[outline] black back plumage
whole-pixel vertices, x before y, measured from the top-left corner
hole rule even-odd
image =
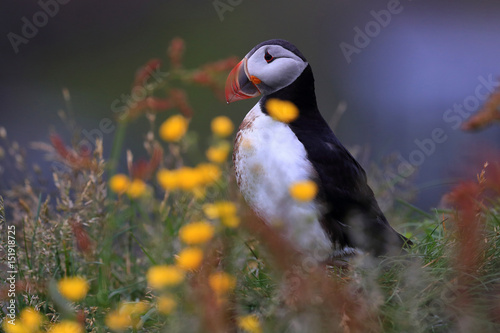
[[[296,105],[300,112],[299,117],[288,125],[305,148],[309,159],[317,174],[317,182],[319,186],[318,199],[325,208],[321,222],[333,243],[340,249],[347,247],[358,248],[378,256],[389,252],[393,249],[399,249],[410,242],[391,227],[378,205],[373,192],[367,183],[366,175],[364,170],[334,134],[318,110],[314,88],[314,78],[309,64],[299,77],[290,85],[278,91],[262,97],[260,105],[263,112],[267,112],[265,106],[267,100],[273,98],[290,101]]]

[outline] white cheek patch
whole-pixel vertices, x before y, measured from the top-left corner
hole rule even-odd
[[[264,92],[268,94],[284,88],[294,82],[301,74],[308,64],[292,52],[280,46],[274,45],[272,46],[264,46],[251,55],[247,60],[247,65],[248,73],[258,78],[262,81],[262,85],[266,87],[269,91]],[[266,50],[276,58],[269,63],[264,58]]]

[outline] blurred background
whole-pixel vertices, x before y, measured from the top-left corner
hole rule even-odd
[[[80,127],[89,131],[98,127],[101,119],[114,117],[110,107],[115,99],[129,93],[135,71],[152,57],[166,59],[166,48],[173,37],[182,37],[186,43],[184,67],[191,68],[234,55],[241,59],[256,43],[273,38],[284,38],[295,44],[307,58],[315,74],[318,103],[325,118],[332,119],[339,103],[345,103],[346,109],[334,131],[347,147],[360,147],[369,152],[369,160],[378,163],[391,154],[401,163],[418,164],[418,171],[412,179],[417,190],[415,205],[426,210],[439,204],[441,196],[460,178],[472,178],[480,171],[485,151],[500,151],[500,128],[492,126],[478,133],[465,133],[458,127],[471,114],[480,109],[500,74],[500,26],[499,22],[500,4],[499,0],[402,0],[254,1],[244,0],[168,1],[162,0],[136,1],[58,0],[25,1],[3,0],[0,24],[1,33],[0,126],[6,127],[9,138],[27,147],[31,141],[48,141],[50,129],[56,129],[65,137],[69,137],[56,112],[66,107],[62,94],[63,87],[69,89],[73,111]],[[201,137],[208,134],[210,119],[217,115],[227,115],[238,124],[257,100],[242,101],[228,106],[216,99],[207,88],[189,88],[187,92],[195,113],[191,128],[198,129]],[[128,131],[127,144],[139,156],[145,153],[141,143],[148,127],[146,120],[141,118]],[[25,21],[41,20],[39,30],[21,42],[13,34],[22,37]],[[45,23],[38,13],[49,4],[53,14]],[[42,165],[42,154],[28,149],[29,159]],[[104,134],[106,153],[111,145],[113,133]]]

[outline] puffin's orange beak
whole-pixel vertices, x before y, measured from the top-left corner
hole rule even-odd
[[[225,90],[225,94],[226,100],[228,104],[235,101],[256,97],[256,96],[260,95],[260,91],[256,85],[262,82],[255,76],[249,76],[247,69],[247,59],[245,58],[237,64],[232,70],[228,76],[226,83]]]

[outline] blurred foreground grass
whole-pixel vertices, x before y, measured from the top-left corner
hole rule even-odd
[[[211,124],[212,133],[205,161],[190,166],[185,156],[200,143],[189,129],[191,113],[184,85],[199,84],[210,87],[219,96],[227,72],[236,62],[231,58],[190,70],[182,68],[183,41],[178,39],[172,42],[168,52],[170,61],[169,75],[159,80],[152,74],[160,65],[160,60],[152,60],[137,72],[133,89],[143,89],[147,94],[127,104],[119,115],[113,150],[108,160],[102,154],[102,141],[92,142],[92,150],[77,137],[68,145],[54,132],[49,143],[36,143],[36,148],[43,149],[54,163],[53,180],[57,191],[49,196],[23,164],[22,150],[9,141],[5,130],[1,131],[3,160],[10,158],[23,170],[24,181],[0,190],[3,198],[1,232],[1,279],[6,282],[0,289],[2,329],[7,332],[317,332],[500,332],[500,165],[494,157],[474,181],[461,183],[445,198],[451,208],[428,213],[393,205],[396,199],[408,194],[388,190],[384,176],[388,166],[372,166],[369,171],[374,189],[394,224],[417,244],[405,256],[376,259],[363,255],[353,259],[348,269],[326,267],[313,259],[295,253],[292,246],[266,226],[245,207],[236,190],[228,157],[232,144],[227,140],[234,132],[234,125],[226,117],[217,117]],[[143,115],[151,122],[151,130],[145,134],[144,145],[150,160],[135,160],[131,151],[126,151],[128,174],[117,174],[119,157],[123,154],[122,142],[134,119]],[[181,111],[158,124],[159,112],[166,110]],[[9,232],[15,228],[15,242],[9,242]]]

